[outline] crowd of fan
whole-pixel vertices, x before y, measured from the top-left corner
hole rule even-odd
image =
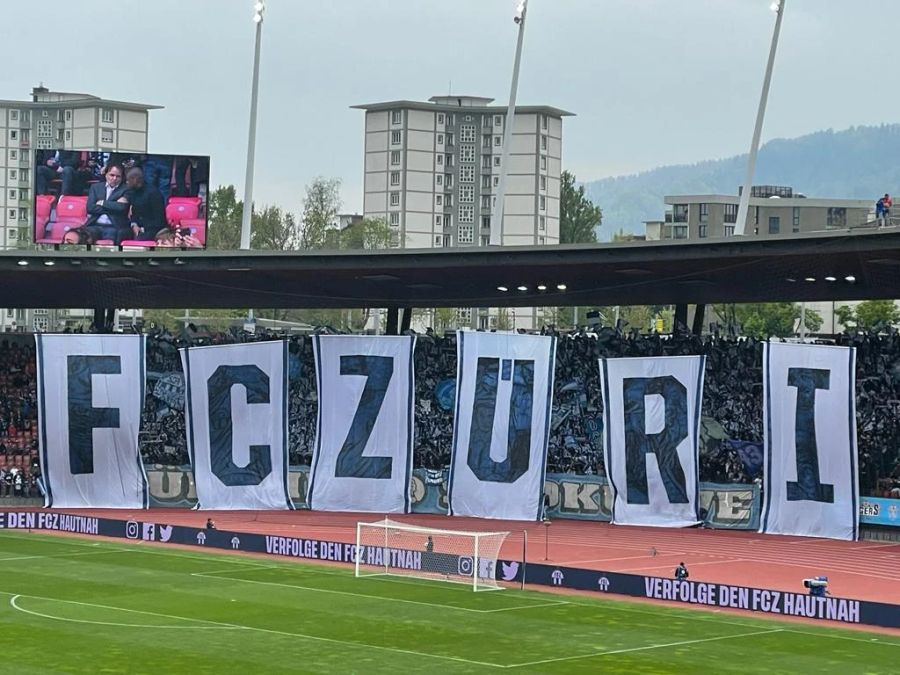
[[[598,359],[604,357],[703,355],[707,357],[703,393],[700,480],[714,482],[749,482],[758,477],[758,466],[750,465],[735,449],[734,441],[757,443],[762,441],[762,343],[756,340],[684,334],[673,336],[625,334],[606,328],[595,333],[559,334],[547,471],[560,473],[603,474],[602,414]],[[900,335],[843,335],[838,343],[857,347],[857,417],[861,484],[867,493],[900,493]],[[184,387],[178,348],[191,344],[217,344],[277,338],[266,334],[251,336],[239,331],[202,335],[186,332],[179,336],[157,330],[148,336],[147,393],[140,439],[143,457],[148,464],[180,465],[189,463],[184,420]],[[455,336],[418,335],[414,367],[416,376],[414,466],[439,470],[449,465],[452,445],[456,362]],[[12,436],[18,453],[36,454],[37,442],[31,431],[36,425],[34,349],[0,343],[0,453],[8,453]],[[315,439],[317,397],[312,339],[293,336],[290,343],[289,443],[291,464],[310,464]]]

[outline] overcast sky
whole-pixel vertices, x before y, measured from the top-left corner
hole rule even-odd
[[[747,152],[774,21],[769,0],[530,0],[518,103],[549,104],[578,114],[564,122],[563,165],[584,180]],[[267,0],[262,52],[255,202],[300,210],[304,185],[317,175],[341,178],[345,211],[359,211],[362,202],[363,114],[349,105],[397,99],[423,100],[447,92],[493,97],[506,106],[515,44],[514,0]],[[243,186],[253,46],[252,0],[38,0],[4,3],[0,58],[7,64],[0,98],[25,99],[40,80],[52,90],[90,93],[112,99],[158,104],[166,109],[150,113],[150,150],[212,155],[212,183]],[[900,106],[892,35],[900,24],[899,0],[788,0],[763,139],[795,136],[822,129],[898,121]]]

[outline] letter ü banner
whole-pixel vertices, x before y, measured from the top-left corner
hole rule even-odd
[[[148,499],[147,484],[139,451],[138,439],[145,385],[144,356],[145,338],[138,335],[38,335],[36,339],[38,387],[38,413],[40,457],[45,493],[45,506],[60,508],[146,508]]]
[[[766,343],[764,347],[764,502],[761,532],[852,540],[857,538],[859,508],[855,400],[855,350],[848,347],[779,343]]]
[[[205,509],[292,509],[287,483],[288,461],[287,434],[288,346],[286,340],[181,349],[181,353],[186,382],[185,404],[188,438],[199,506]]]
[[[699,523],[699,499],[698,450],[700,415],[705,357],[698,356],[600,359],[604,408],[606,473],[613,491],[612,523],[672,527],[689,527]]]

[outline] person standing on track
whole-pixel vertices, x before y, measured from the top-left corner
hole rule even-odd
[[[674,572],[675,579],[682,581],[686,580],[689,576],[689,572],[684,562],[680,562],[676,568]]]

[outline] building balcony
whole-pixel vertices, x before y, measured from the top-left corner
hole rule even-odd
[[[30,148],[30,140],[26,140],[22,139],[24,140],[20,140],[19,145],[20,148]]]

